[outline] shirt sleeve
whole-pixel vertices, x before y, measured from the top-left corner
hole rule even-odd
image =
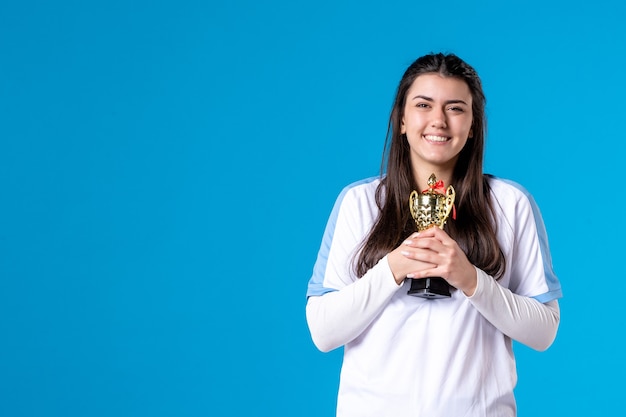
[[[557,299],[562,296],[560,284],[553,269],[545,226],[538,207],[530,193],[523,187],[515,182],[503,180],[504,186],[499,185],[496,201],[502,212],[497,217],[500,234],[505,240],[506,272],[499,282],[477,267],[477,289],[469,299],[476,309],[490,322],[507,336],[536,350],[545,350],[553,343],[560,321],[560,311]]]
[[[380,313],[385,307],[393,296],[404,284],[397,284],[389,267],[386,256],[380,262],[371,269],[360,279],[337,291],[327,293],[322,296],[313,296],[308,299],[306,309],[306,317],[313,342],[321,351],[326,352],[346,344],[359,336]]]
[[[327,224],[322,242],[309,284],[307,294],[306,318],[313,341],[320,350],[328,351],[344,345],[359,336],[380,313],[395,293],[402,285],[397,285],[385,256],[361,278],[357,277],[354,270],[354,258],[361,244],[369,232],[379,211],[372,197],[376,183],[366,181],[346,187],[338,197]]]
[[[535,299],[517,294],[502,286],[494,279],[476,267],[478,281],[476,290],[473,295],[468,298],[475,308],[492,324],[503,333],[509,337],[536,350],[542,351],[548,348],[555,339],[560,320],[560,311],[558,301],[552,300],[544,304]]]

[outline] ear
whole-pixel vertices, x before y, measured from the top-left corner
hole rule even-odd
[[[406,134],[406,129],[404,121],[404,117],[402,117],[401,122],[401,132],[399,133],[403,134]]]
[[[472,139],[473,137],[473,129],[470,129],[468,136],[468,139]]]

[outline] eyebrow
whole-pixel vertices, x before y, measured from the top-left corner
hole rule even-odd
[[[467,104],[464,100],[458,99],[454,99],[452,100],[448,100],[443,103],[446,104],[452,104],[461,103],[467,105]],[[432,102],[434,102],[434,99],[430,97],[422,95],[418,95],[412,98],[412,100],[414,100],[420,98],[427,101]]]

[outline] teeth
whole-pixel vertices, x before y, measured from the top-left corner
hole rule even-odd
[[[431,135],[425,135],[424,138],[430,141],[440,142],[444,142],[448,140],[448,138],[447,137]]]

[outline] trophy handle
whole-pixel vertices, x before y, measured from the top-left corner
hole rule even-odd
[[[416,210],[416,206],[415,202],[419,195],[418,191],[413,190],[410,195],[409,201],[409,205],[411,216],[412,214],[413,219],[417,219],[418,217],[418,213]]]
[[[444,219],[440,226],[438,227],[442,228],[450,214],[453,208],[456,194],[454,188],[450,185],[449,185],[446,190],[445,197],[446,197],[445,206],[445,214]]]

